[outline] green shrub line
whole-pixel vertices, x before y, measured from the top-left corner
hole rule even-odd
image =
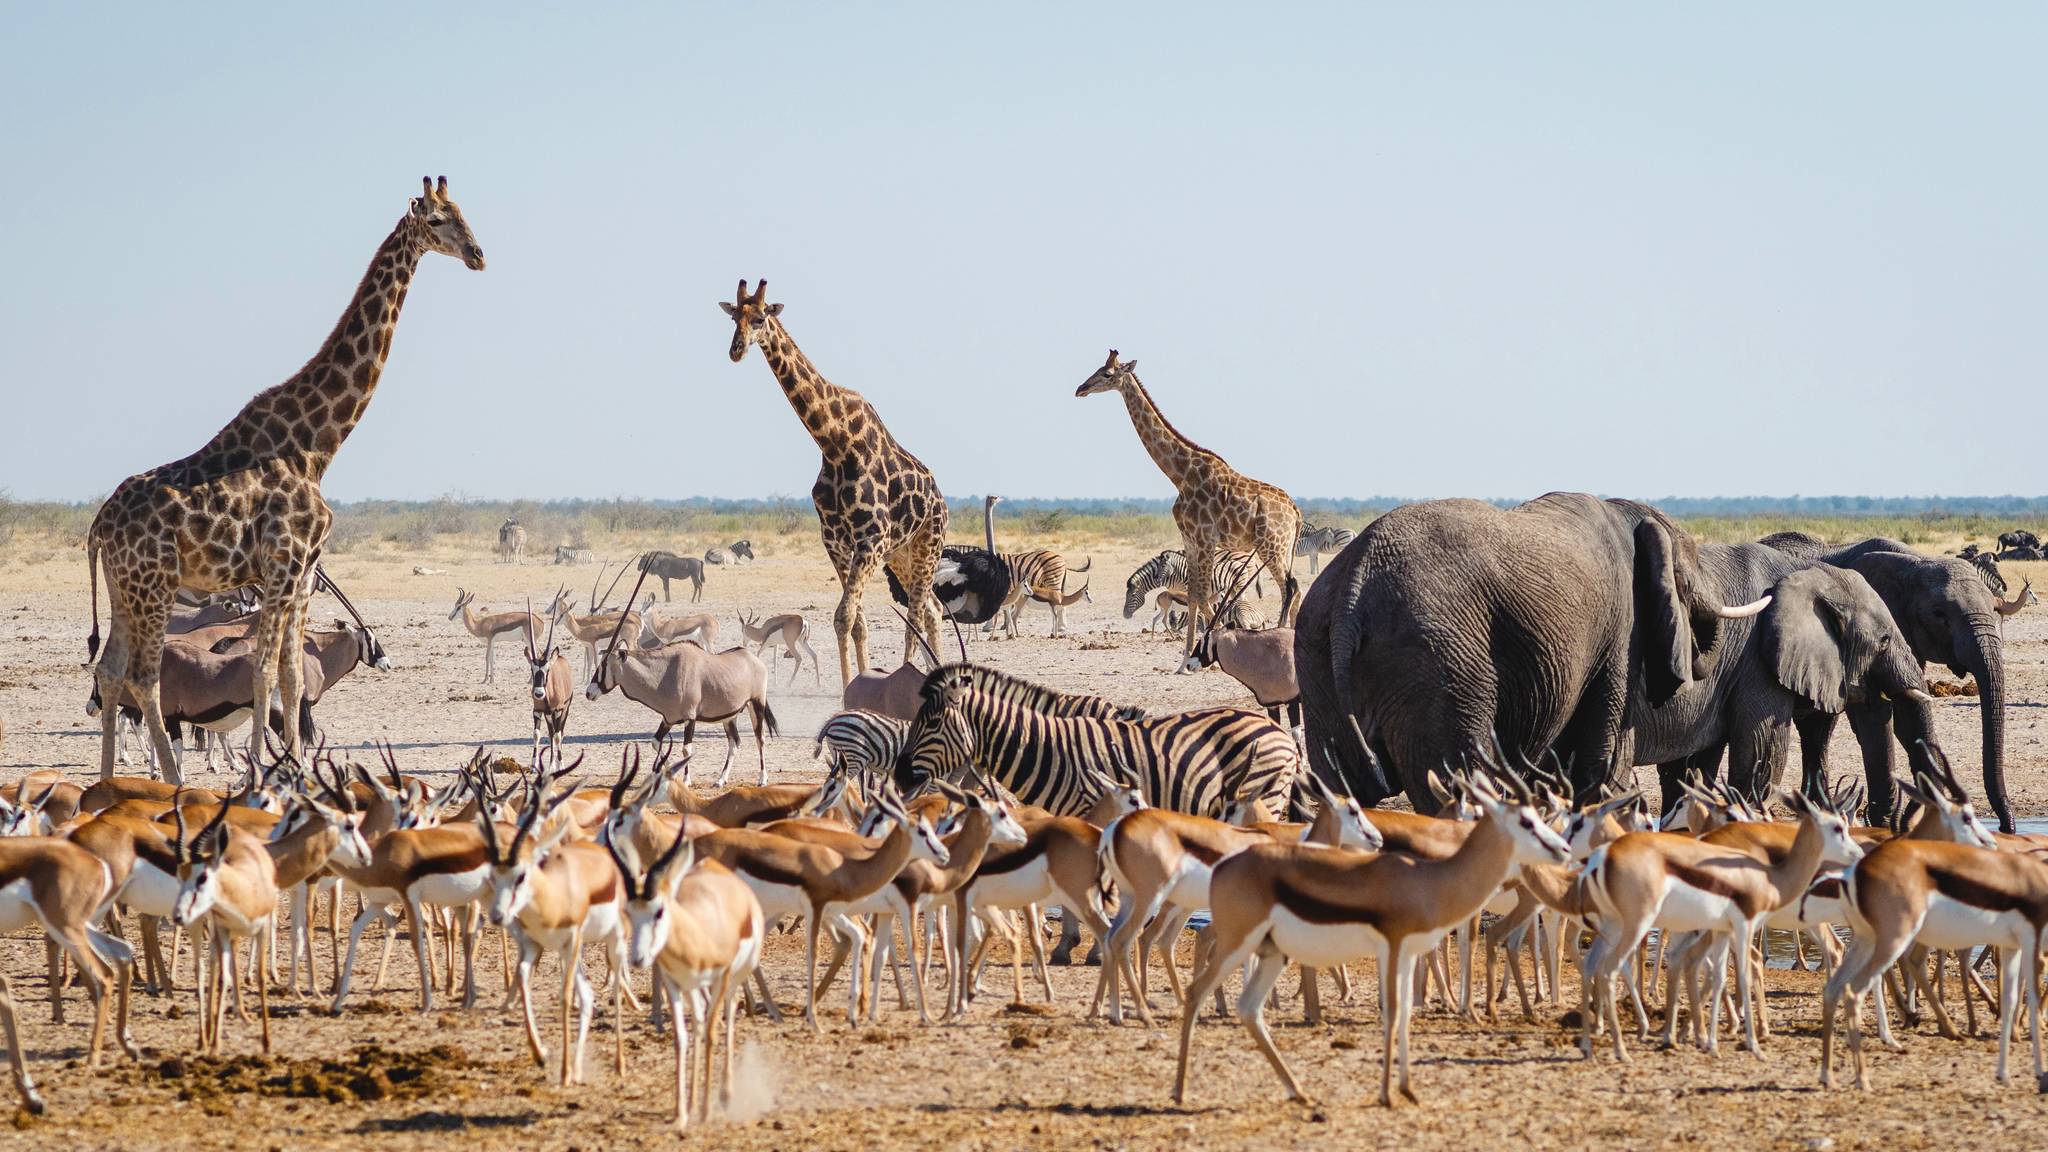
[[[430,501],[366,500],[338,503],[328,551],[339,556],[372,547],[415,552],[464,541],[494,544],[499,524],[511,517],[527,528],[529,551],[541,555],[560,543],[576,547],[657,546],[663,540],[700,549],[744,537],[762,541],[816,537],[816,512],[806,497],[513,501],[472,499],[454,493]],[[1887,535],[1921,547],[1940,548],[1971,541],[1990,547],[2001,532],[2022,527],[2048,537],[2048,497],[1882,498],[1863,497],[1689,498],[1650,500],[1707,542],[1737,542],[1787,530],[1807,531],[1833,541]],[[999,544],[1112,541],[1163,549],[1179,542],[1166,499],[1027,498],[1006,500],[998,509]],[[0,491],[0,556],[81,544],[98,502],[19,501]],[[1309,522],[1358,529],[1404,499],[1309,498],[1299,501]],[[949,500],[954,540],[980,539],[981,503],[977,496]]]

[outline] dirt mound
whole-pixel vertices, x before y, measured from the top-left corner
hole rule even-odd
[[[457,1078],[448,1074],[473,1066],[463,1048],[445,1044],[414,1051],[394,1051],[377,1044],[362,1044],[341,1058],[296,1060],[250,1055],[223,1059],[175,1056],[163,1060],[152,1070],[157,1079],[179,1082],[178,1098],[204,1104],[242,1094],[322,1100],[337,1104],[465,1094]]]

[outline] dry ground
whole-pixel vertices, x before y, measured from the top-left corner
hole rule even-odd
[[[1510,1140],[1539,1147],[1738,1143],[1753,1148],[1984,1146],[1995,1136],[2026,1141],[2048,1114],[2031,1090],[1994,1086],[1989,1042],[1947,1043],[1923,1029],[1905,1054],[1875,1056],[1876,1095],[1817,1092],[1812,976],[1771,973],[1782,1028],[1761,1062],[1737,1054],[1641,1053],[1633,1066],[1580,1062],[1548,1010],[1544,1024],[1473,1028],[1436,1013],[1417,1020],[1417,1075],[1424,1106],[1387,1113],[1372,1106],[1380,1045],[1370,979],[1326,1028],[1282,1027],[1279,1039],[1323,1109],[1280,1104],[1275,1081],[1237,1026],[1206,1022],[1197,1030],[1192,1107],[1171,1108],[1172,1034],[1081,1021],[1095,969],[1054,970],[1057,1005],[1005,1012],[1007,978],[996,975],[965,1025],[925,1029],[893,1003],[878,1028],[849,1029],[841,1015],[817,1038],[797,1028],[744,1022],[740,1114],[691,1133],[686,1143],[736,1148],[1347,1147],[1463,1147]],[[560,1092],[527,1059],[515,1014],[497,1009],[495,939],[483,955],[486,1008],[416,1016],[414,963],[402,945],[382,992],[359,991],[341,1019],[288,1003],[276,1026],[277,1062],[214,1067],[189,1059],[194,1033],[189,990],[174,1001],[137,997],[135,1032],[150,1055],[94,1074],[69,1066],[84,1046],[80,994],[72,991],[71,1026],[48,1025],[40,944],[23,934],[0,942],[0,965],[23,1000],[24,1041],[51,1106],[48,1116],[0,1128],[0,1140],[88,1147],[444,1147],[452,1135],[480,1147],[669,1146],[669,1048],[633,1021],[623,1084],[609,1070],[610,1026],[602,1012],[592,1035],[587,1088]],[[588,587],[591,570],[498,565],[477,553],[364,551],[334,558],[329,569],[379,630],[397,666],[390,674],[360,672],[321,706],[322,722],[347,745],[390,739],[408,771],[445,772],[479,741],[522,752],[529,731],[515,645],[501,645],[499,683],[481,685],[482,646],[446,618],[459,583],[498,609],[546,599],[559,579]],[[57,767],[84,781],[96,767],[97,729],[83,717],[84,558],[74,550],[21,554],[0,557],[1,781],[35,767]],[[1223,675],[1169,676],[1177,648],[1120,618],[1122,578],[1145,553],[1133,547],[1095,548],[1096,603],[1072,609],[1073,637],[1049,641],[1045,609],[1033,609],[1021,642],[973,642],[975,658],[1055,684],[1167,708],[1240,699]],[[772,540],[757,566],[713,569],[703,602],[736,635],[736,610],[805,610],[826,663],[823,688],[779,665],[772,700],[784,731],[767,753],[775,779],[815,779],[810,737],[836,704],[830,612],[837,590],[813,540]],[[2047,615],[2035,610],[2010,623],[2012,797],[2023,815],[2048,816]],[[593,776],[611,773],[621,741],[650,732],[647,714],[616,696],[575,709],[571,748],[590,754]],[[1943,702],[1940,732],[1967,781],[1976,772],[1975,700]],[[785,1006],[801,1000],[800,944],[778,937],[767,962]],[[894,663],[902,633],[876,584],[874,660]],[[255,1053],[253,1029],[229,1024],[229,1054]],[[722,756],[717,734],[699,740],[699,765]],[[1838,762],[1856,762],[1844,727]],[[751,735],[737,765],[751,771]]]

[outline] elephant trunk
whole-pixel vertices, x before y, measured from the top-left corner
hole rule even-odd
[[[1982,731],[1982,757],[1986,799],[1995,814],[2001,831],[2014,832],[2016,826],[2007,794],[2003,761],[2006,688],[2002,652],[2002,637],[1995,614],[1973,614],[1968,623],[1968,635],[1958,638],[1957,651],[1962,655],[1965,669],[1975,677],[1978,684]]]

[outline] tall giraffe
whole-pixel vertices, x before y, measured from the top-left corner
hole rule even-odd
[[[857,392],[827,381],[792,339],[779,319],[784,305],[765,302],[765,279],[750,294],[742,278],[735,301],[720,304],[736,325],[729,352],[732,362],[741,362],[749,345],[759,345],[785,396],[821,450],[824,461],[811,493],[819,515],[822,540],[843,587],[834,618],[843,684],[867,666],[867,627],[861,605],[865,585],[885,564],[912,598],[904,662],[919,649],[918,632],[936,649],[938,642],[938,608],[932,590],[947,525],[948,508],[930,471],[893,438],[870,403]]]
[[[319,491],[324,472],[368,405],[389,352],[393,331],[418,262],[429,250],[458,258],[473,271],[485,268],[484,256],[442,178],[423,178],[423,191],[380,245],[340,321],[312,359],[288,380],[257,395],[199,451],[179,460],[130,477],[114,490],[97,512],[86,538],[94,608],[88,655],[99,655],[97,675],[102,700],[119,701],[126,690],[139,705],[167,779],[176,784],[181,774],[162,719],[158,686],[161,653],[169,613],[180,586],[207,593],[254,585],[260,589],[252,702],[269,700],[274,683],[280,693],[287,751],[297,753],[302,661],[298,659],[314,568],[331,526],[332,516]],[[114,772],[118,707],[103,710],[102,779]],[[104,567],[112,617],[104,652],[99,651],[98,577]],[[260,757],[268,726],[258,721],[251,732],[251,757]]]
[[[1175,429],[1160,412],[1135,374],[1136,361],[1122,362],[1113,348],[1102,366],[1077,388],[1077,397],[1110,391],[1120,392],[1142,444],[1179,493],[1171,513],[1182,534],[1188,560],[1189,604],[1186,654],[1193,654],[1200,624],[1215,608],[1215,556],[1224,550],[1255,553],[1283,588],[1280,624],[1287,626],[1299,587],[1290,570],[1303,519],[1298,508],[1284,490],[1240,474],[1215,453],[1196,444]]]

